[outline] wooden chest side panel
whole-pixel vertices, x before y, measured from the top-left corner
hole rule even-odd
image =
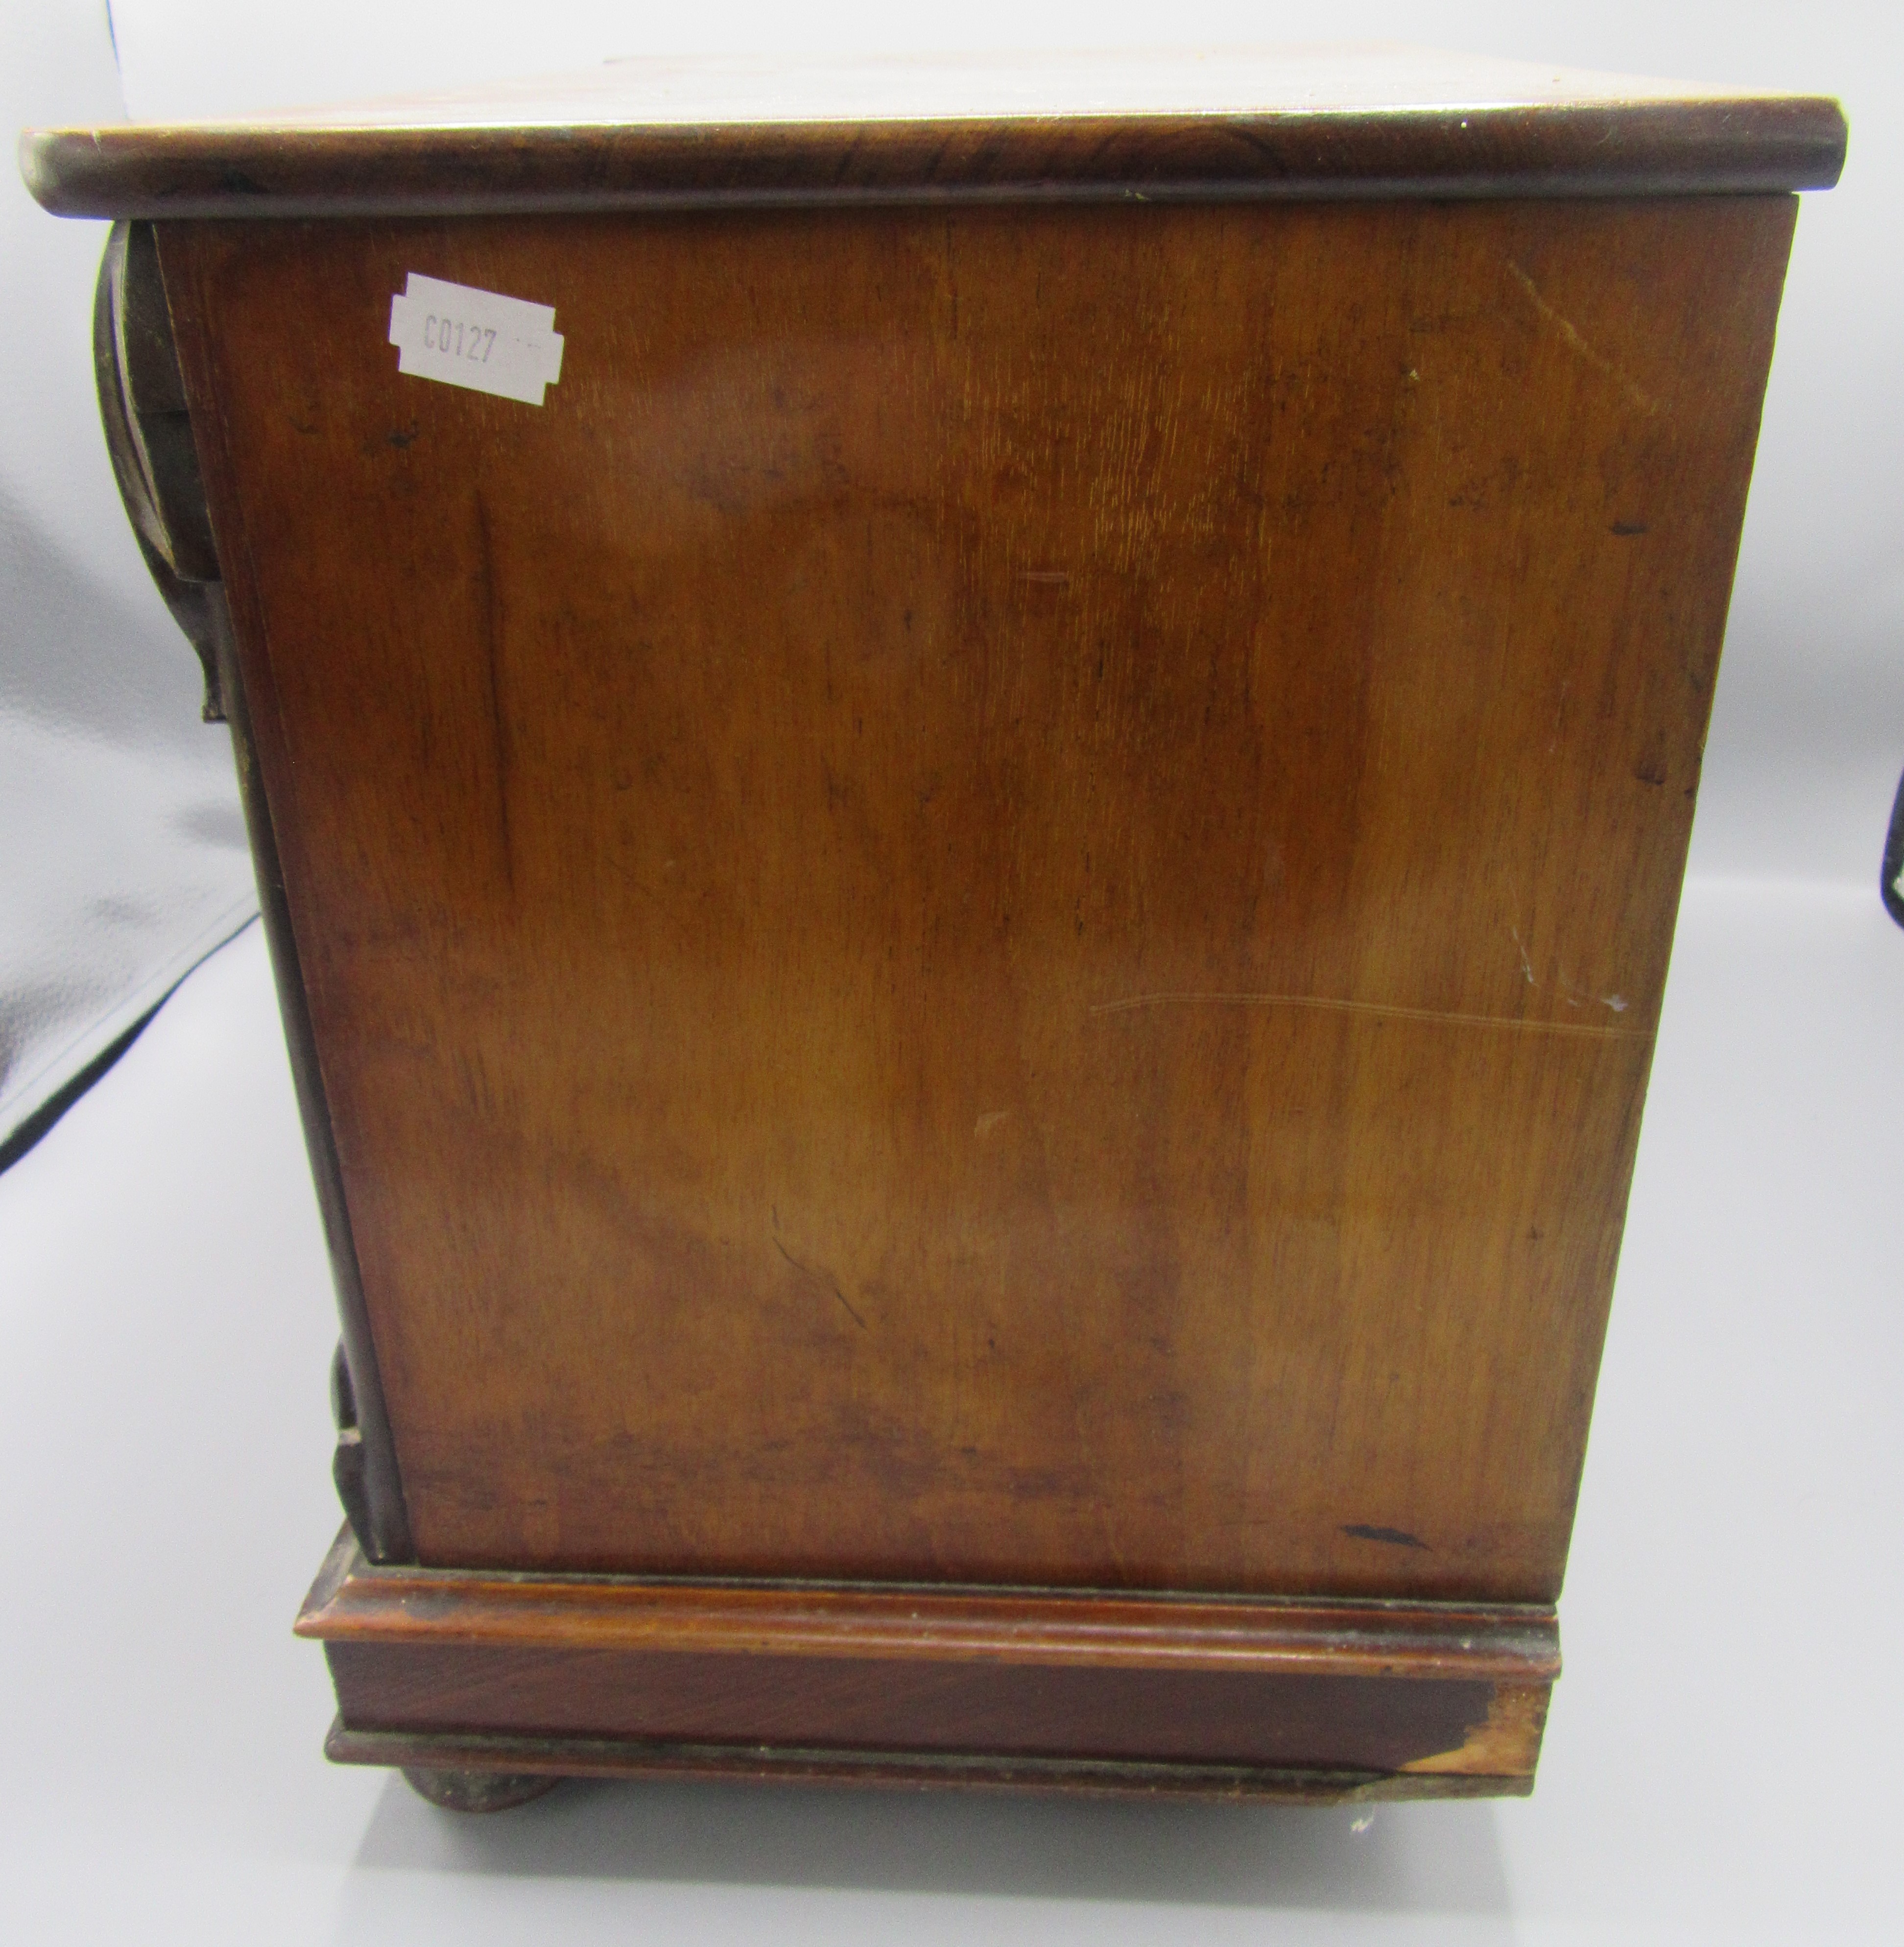
[[[167,236],[167,269],[199,411],[218,402],[209,487],[416,1543],[431,1563],[1550,1598],[1562,1566],[1794,206],[1744,198],[1644,203],[1096,209],[187,227]],[[388,302],[412,269],[556,306],[564,373],[539,410],[397,375]]]

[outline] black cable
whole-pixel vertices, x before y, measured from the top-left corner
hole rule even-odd
[[[1901,927],[1904,927],[1904,778],[1901,778],[1893,806],[1881,869],[1881,893],[1887,912]]]

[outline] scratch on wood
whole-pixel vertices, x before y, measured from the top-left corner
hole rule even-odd
[[[1510,927],[1510,935],[1516,947],[1525,979],[1530,987],[1538,985],[1527,949],[1516,927]]]
[[[1618,385],[1630,401],[1648,415],[1657,415],[1661,405],[1621,370],[1597,351],[1567,318],[1544,299],[1528,274],[1510,258],[1506,266],[1541,316],[1556,328],[1571,350],[1596,370]]]
[[[1390,1528],[1362,1524],[1343,1525],[1340,1532],[1349,1537],[1430,1552],[1429,1545],[1410,1532]]]
[[[946,223],[944,237],[947,284],[950,300],[950,336],[955,342],[959,338],[959,299],[957,277],[954,260],[953,224],[949,218]],[[945,152],[942,144],[938,156],[935,158],[934,170]]]
[[[1270,1008],[1283,1007],[1523,1032],[1616,1039],[1644,1039],[1649,1030],[1587,1023],[1537,1020],[1307,995],[1245,992],[1164,992],[1096,1004],[1088,1011],[1095,1016],[1172,1006],[1216,1005]]]
[[[867,1329],[866,1321],[846,1298],[836,1282],[794,1256],[776,1237],[774,1240],[775,1247],[787,1261],[805,1276],[829,1290],[861,1330]]]
[[[495,586],[490,521],[486,503],[480,489],[474,496],[478,531],[488,706],[496,782],[496,811],[505,882],[514,892],[513,847],[508,806],[509,767],[508,745],[502,708],[499,661],[502,626],[500,599]]]

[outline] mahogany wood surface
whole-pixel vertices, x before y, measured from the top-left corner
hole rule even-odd
[[[1559,1651],[1551,1609],[1142,1598],[974,1589],[712,1586],[370,1567],[345,1534],[299,1618],[299,1633],[326,1642],[345,1729],[354,1733],[620,1741],[654,1763],[654,1747],[875,1754],[881,1763],[929,1758],[1201,1766],[1513,1781],[1531,1778]]]
[[[376,1729],[460,1729],[471,1717],[505,1734],[652,1738],[660,1741],[1085,1757],[1397,1772],[1416,1760],[1461,1751],[1496,1703],[1495,1685],[1439,1679],[1388,1682],[1343,1677],[966,1664],[946,1666],[779,1658],[487,1648],[451,1643],[405,1648],[332,1643],[326,1648],[345,1721]]]
[[[1559,1673],[1557,1626],[1551,1605],[1490,1605],[1234,1597],[1221,1599],[896,1584],[701,1583],[667,1580],[498,1574],[368,1563],[348,1528],[339,1535],[301,1612],[298,1633],[327,1642],[421,1645],[448,1642],[504,1649],[552,1648],[868,1660],[1183,1670],[1550,1684]]]
[[[949,1788],[1114,1798],[1182,1798],[1309,1803],[1532,1795],[1532,1775],[1411,1770],[1384,1773],[1333,1766],[1322,1768],[1017,1756],[714,1744],[571,1736],[354,1729],[338,1718],[325,1740],[325,1755],[338,1763],[485,1774],[508,1780],[538,1774],[554,1778],[666,1779],[922,1791]]]
[[[791,60],[629,60],[537,82],[215,123],[29,132],[21,140],[22,173],[42,204],[63,214],[147,217],[481,213],[715,203],[1108,198],[1617,195],[1765,192],[1831,185],[1841,169],[1847,136],[1842,110],[1829,99],[1757,94],[1374,45],[1034,56]]]
[[[1794,206],[1773,198],[990,209],[169,226],[161,248],[413,1534],[426,1564],[1548,1602],[1559,1584]],[[388,307],[412,269],[556,306],[565,363],[540,410],[397,376]]]

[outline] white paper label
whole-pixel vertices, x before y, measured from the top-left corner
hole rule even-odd
[[[539,406],[543,403],[544,388],[559,379],[564,341],[554,330],[555,308],[413,273],[408,273],[405,291],[393,296],[388,341],[400,348],[399,372]]]

